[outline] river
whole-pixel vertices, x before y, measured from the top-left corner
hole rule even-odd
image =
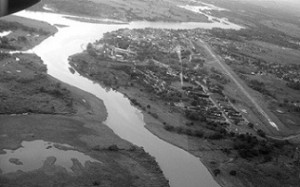
[[[122,138],[136,145],[144,147],[145,150],[155,157],[166,177],[170,182],[171,187],[219,187],[207,169],[198,158],[185,151],[162,140],[151,133],[144,127],[145,125],[141,111],[132,106],[129,100],[120,93],[113,91],[107,91],[99,85],[88,79],[81,76],[77,73],[73,74],[69,71],[68,57],[74,54],[81,52],[89,42],[93,42],[101,38],[105,32],[113,31],[122,28],[143,28],[147,27],[158,28],[178,29],[209,28],[215,27],[239,29],[240,27],[234,24],[223,24],[218,22],[212,23],[174,23],[152,22],[142,21],[116,25],[110,24],[100,24],[80,22],[73,20],[67,19],[61,15],[53,13],[32,12],[24,11],[16,14],[19,16],[30,18],[47,22],[53,25],[56,24],[65,25],[69,27],[58,28],[58,33],[42,42],[31,51],[40,56],[48,68],[48,73],[52,76],[62,81],[86,91],[94,95],[103,100],[108,113],[108,117],[105,123],[118,135]]]

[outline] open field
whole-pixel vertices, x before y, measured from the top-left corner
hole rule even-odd
[[[251,55],[265,60],[265,61],[278,63],[279,64],[286,64],[284,65],[293,64],[300,64],[300,54],[299,50],[292,49],[279,46],[268,43],[263,42],[259,41],[249,41],[249,43],[252,43],[262,48],[262,50],[266,51],[265,53],[255,54],[249,54]]]
[[[25,51],[32,48],[40,43],[47,38],[53,35],[57,32],[57,29],[49,24],[44,22],[29,19],[16,16],[8,16],[0,20],[0,31],[12,31],[10,34],[2,38],[1,39],[2,43],[1,44],[1,48],[8,50],[23,50]]]
[[[73,105],[73,100],[70,92],[61,86],[58,82],[48,78],[46,74],[47,68],[38,57],[32,54],[25,55],[24,53],[19,55],[10,55],[0,61],[1,69],[0,73],[1,79],[0,83],[1,91],[1,101],[0,114],[12,114],[35,113],[55,114],[53,113],[69,114],[74,112]]]
[[[287,23],[283,21],[273,20],[264,20],[266,21],[262,21],[261,23],[271,28],[278,30],[282,32],[284,32],[291,36],[295,37],[300,38],[300,33],[299,35],[300,29],[300,27],[298,25],[291,23]]]
[[[71,14],[101,18],[106,18],[119,20],[126,21],[147,20],[152,21],[197,21],[206,22],[207,18],[198,14],[190,12],[190,11],[177,7],[176,4],[164,1],[157,1],[153,0],[149,1],[144,1],[134,0],[129,3],[125,0],[100,0],[85,1],[73,0],[43,0],[41,3],[30,9],[35,10],[42,10],[44,5],[46,5],[52,9],[57,12]]]

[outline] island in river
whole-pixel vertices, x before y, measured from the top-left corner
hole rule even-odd
[[[27,50],[40,43],[45,39],[55,34],[57,30],[48,24],[42,22],[16,17],[8,17],[1,22],[0,32],[9,31],[5,36],[0,37],[1,41],[0,64],[1,62],[0,81],[1,96],[0,119],[0,182],[1,186],[113,186],[170,186],[165,178],[154,158],[147,153],[141,148],[133,145],[117,136],[102,122],[106,120],[107,114],[103,102],[94,96],[74,87],[59,81],[47,74],[47,68],[43,63],[42,59],[34,54],[16,52],[11,50]],[[64,157],[65,161],[71,163],[70,167],[60,166],[61,158],[47,155],[49,151],[66,153]],[[31,148],[36,154],[28,158],[25,153],[28,145],[39,145],[40,143],[45,144],[45,148],[36,146]],[[67,157],[67,151],[74,153]],[[21,151],[21,155],[13,154]],[[6,159],[7,154],[13,156]],[[83,161],[79,158],[89,158]],[[75,157],[76,153],[81,157]],[[40,160],[42,156],[44,160]]]

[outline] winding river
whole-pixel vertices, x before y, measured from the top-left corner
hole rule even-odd
[[[185,151],[162,140],[155,136],[146,129],[142,113],[137,109],[131,105],[129,100],[120,93],[113,91],[107,91],[99,85],[88,79],[81,76],[77,73],[73,74],[69,71],[68,57],[76,53],[81,52],[88,42],[92,42],[101,38],[104,33],[122,28],[143,28],[147,27],[158,28],[178,29],[209,28],[215,27],[239,29],[240,27],[231,23],[223,24],[218,22],[212,23],[169,23],[140,21],[127,24],[100,24],[80,22],[68,19],[61,15],[52,13],[32,12],[24,11],[17,14],[19,16],[30,18],[47,22],[53,25],[58,24],[65,25],[69,27],[58,28],[58,33],[44,41],[31,51],[41,57],[45,64],[47,64],[49,74],[58,79],[71,85],[75,86],[92,94],[103,100],[108,113],[108,117],[105,123],[118,135],[122,138],[142,147],[153,156],[155,157],[166,177],[170,182],[171,187],[216,187],[220,186],[214,180],[210,173],[198,158]]]

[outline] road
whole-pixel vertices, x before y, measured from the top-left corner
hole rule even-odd
[[[297,135],[292,135],[284,137],[280,137],[268,136],[268,135],[266,136],[272,139],[284,141],[282,140],[290,140],[298,138],[300,138],[300,134],[295,134]]]
[[[231,69],[230,69],[220,61],[223,61],[214,53],[208,45],[207,43],[200,39],[198,40],[202,45],[209,53],[214,59],[216,63],[218,63],[225,72],[234,82],[237,86],[243,93],[252,103],[255,107],[259,113],[261,113],[264,117],[269,123],[272,127],[276,128],[277,131],[279,131],[279,129],[277,125],[273,122],[269,116],[261,107],[256,101],[248,92],[242,85],[235,77],[234,74]]]
[[[225,118],[227,123],[231,125],[232,125],[232,123],[229,119],[225,114],[223,110],[221,110],[219,105],[211,98],[213,97],[209,97],[209,99],[214,105],[214,106],[218,108],[220,112],[221,111],[222,112],[222,116]],[[208,93],[208,88],[202,84],[198,81],[195,81],[199,86],[200,84],[205,93]]]

